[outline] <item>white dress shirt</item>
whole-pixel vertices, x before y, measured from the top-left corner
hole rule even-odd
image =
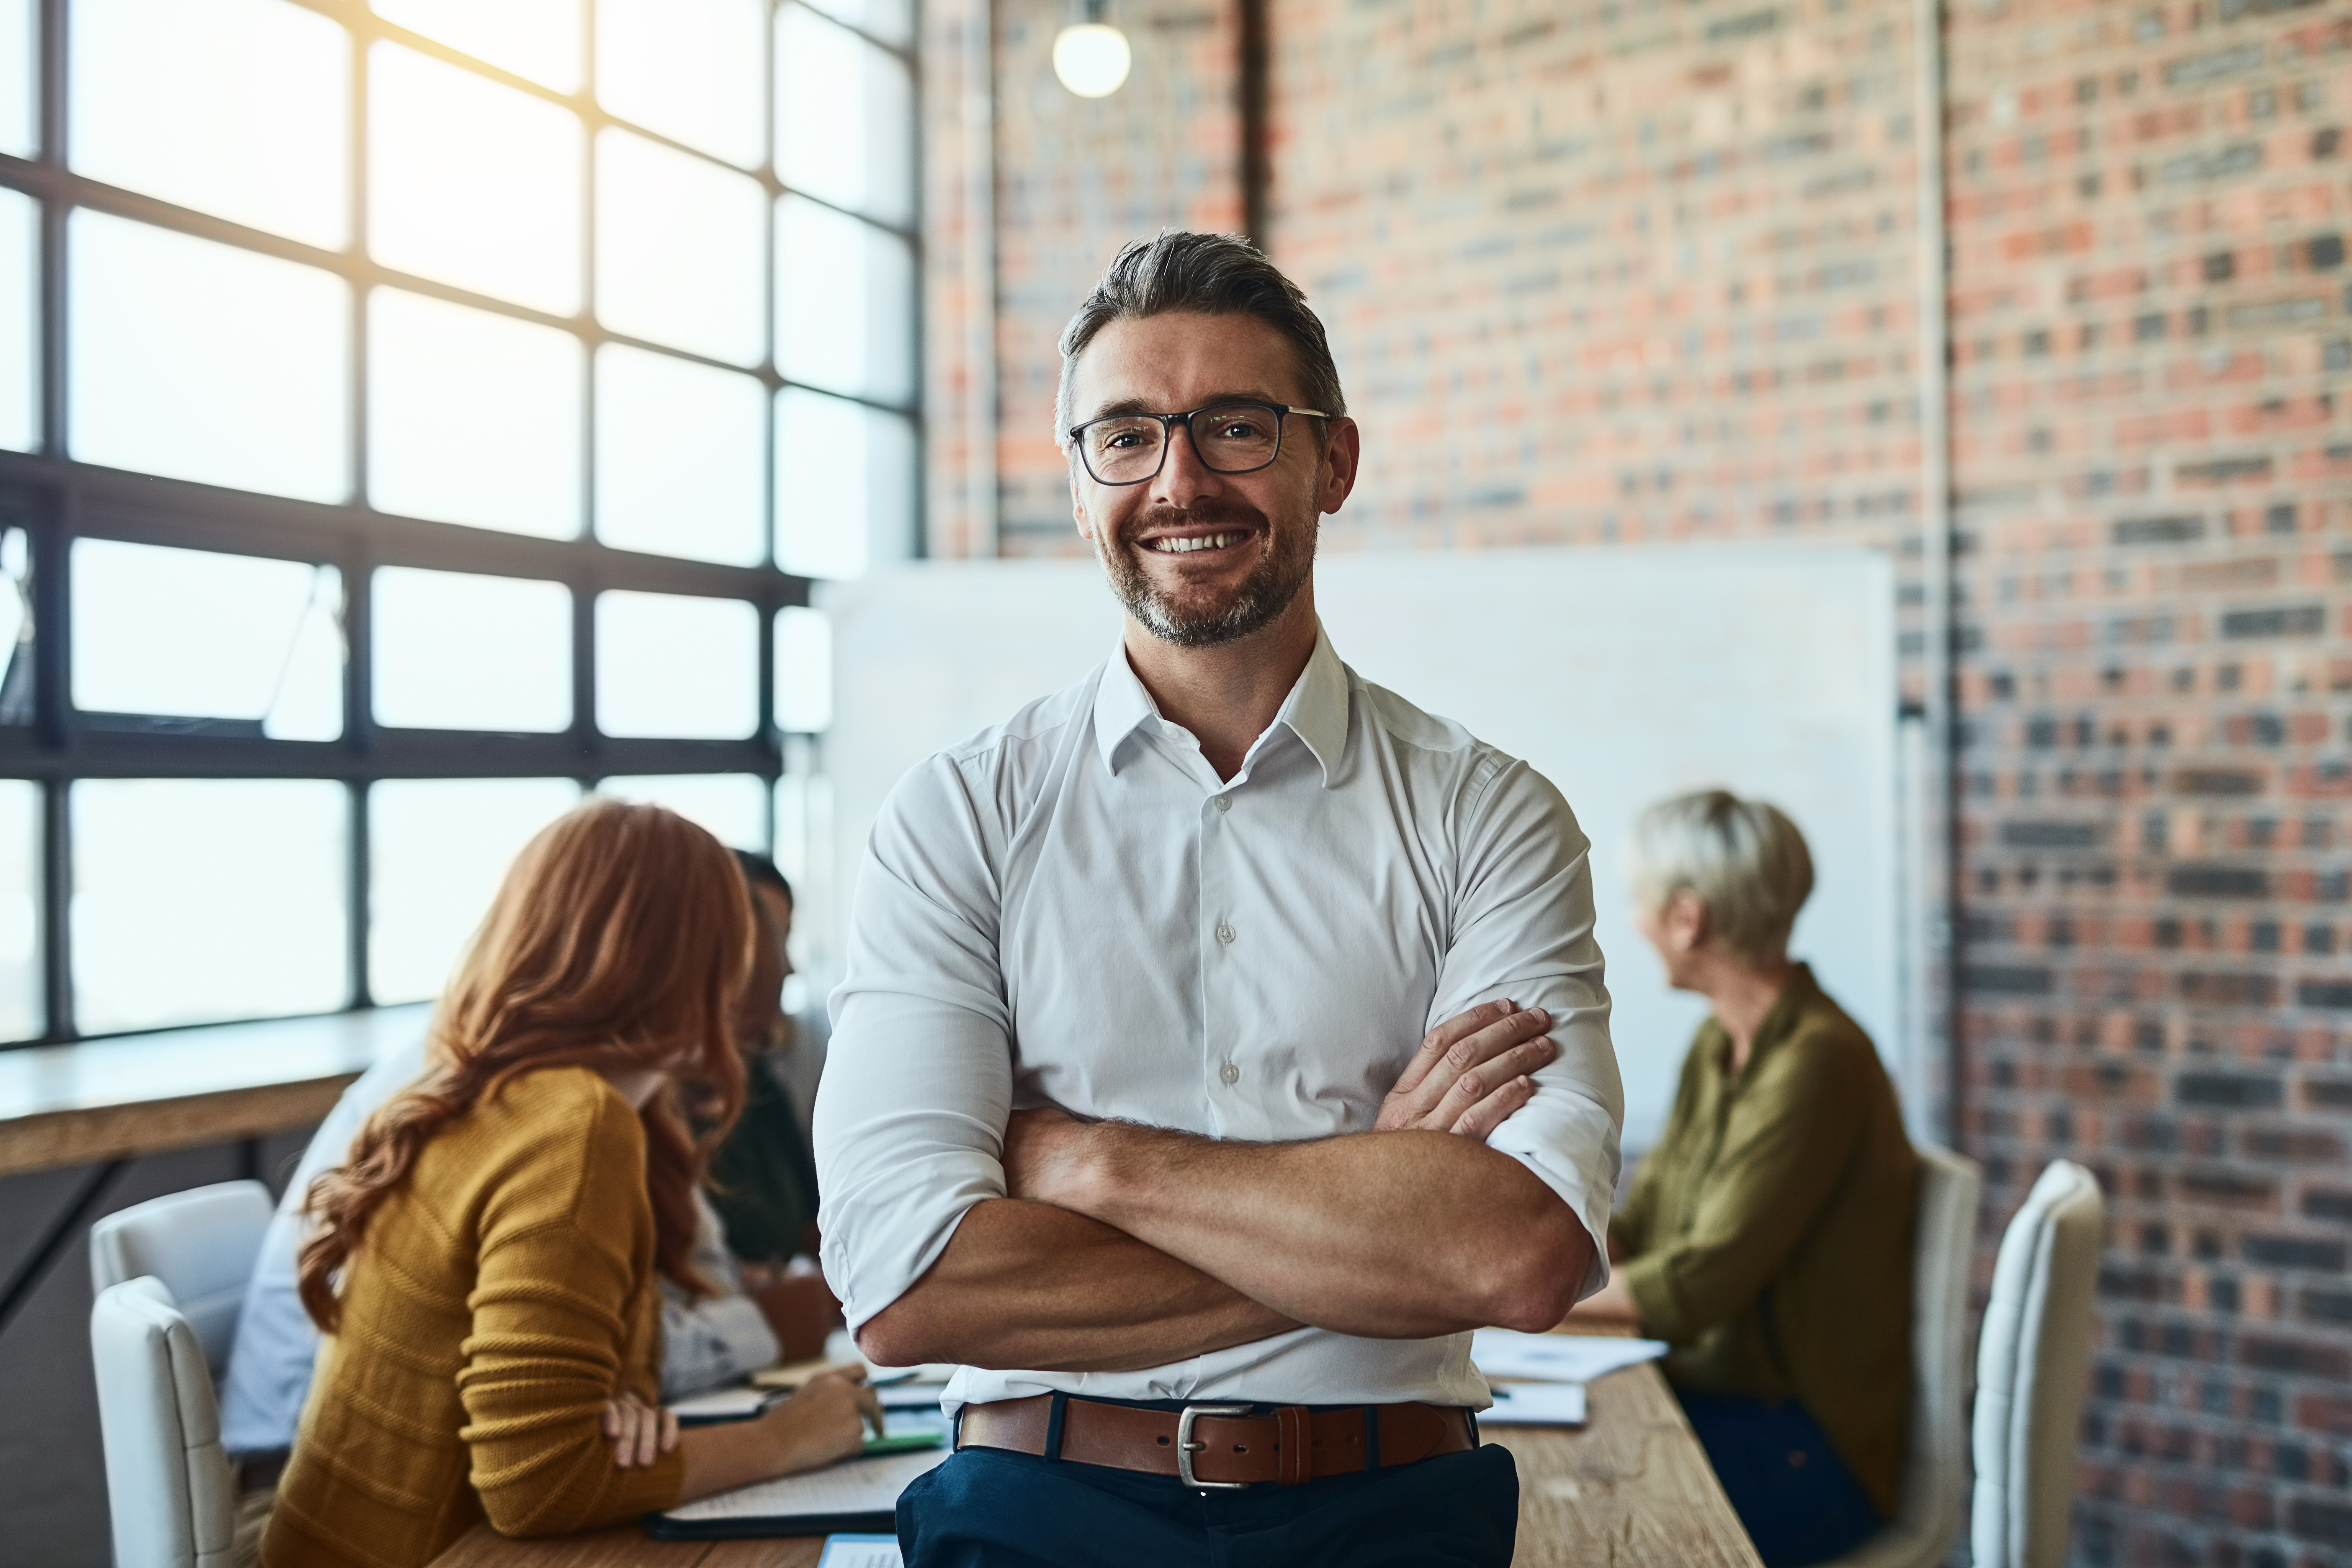
[[[1320,632],[1307,667],[1232,780],[1220,781],[1190,732],[1163,719],[1120,651],[1085,680],[917,767],[898,784],[878,814],[855,892],[845,979],[831,999],[835,1027],[815,1112],[824,1268],[854,1331],[916,1284],[973,1205],[1005,1194],[1000,1142],[1011,1110],[1052,1104],[1086,1118],[1119,1118],[1221,1139],[1286,1142],[1366,1131],[1429,1027],[1496,997],[1550,1010],[1558,1057],[1536,1074],[1536,1096],[1486,1139],[1559,1194],[1598,1243],[1606,1235],[1623,1109],[1593,917],[1587,842],[1557,789],[1527,766],[1354,675]],[[1145,1371],[1076,1373],[962,1368],[947,1390],[947,1408],[1054,1390],[1100,1396],[1328,1404],[1413,1400],[1484,1408],[1488,1392],[1469,1360],[1470,1335],[1381,1341],[1307,1328]],[[1584,1293],[1608,1277],[1598,1253]]]

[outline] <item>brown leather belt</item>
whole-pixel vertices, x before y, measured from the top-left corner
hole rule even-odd
[[[1186,1485],[1222,1490],[1260,1483],[1296,1484],[1317,1479],[1406,1464],[1478,1447],[1467,1411],[1417,1403],[1350,1406],[1321,1411],[1288,1405],[1253,1416],[1242,1404],[1199,1404],[1180,1412],[1140,1408],[1063,1395],[1045,1394],[963,1407],[956,1447],[990,1447],[1043,1457],[1057,1454],[1060,1459],[1177,1478]],[[1055,1401],[1062,1405],[1058,1435],[1054,1431]]]

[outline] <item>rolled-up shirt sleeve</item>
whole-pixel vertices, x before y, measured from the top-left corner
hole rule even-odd
[[[997,946],[999,895],[990,853],[992,811],[952,752],[935,757],[907,776],[886,800],[868,841],[853,900],[844,979],[830,999],[835,1027],[814,1117],[824,1270],[853,1334],[914,1285],[937,1260],[964,1215],[979,1202],[1005,1195],[1001,1145],[1012,1098],[1010,1017]]]
[[[1533,1074],[1536,1095],[1489,1135],[1488,1145],[1521,1162],[1570,1207],[1593,1242],[1594,1258],[1579,1295],[1590,1295],[1609,1279],[1606,1240],[1618,1169],[1624,1097],[1608,1027],[1610,1003],[1594,925],[1590,847],[1566,801],[1550,783],[1523,763],[1496,758],[1497,767],[1471,780],[1454,838],[1458,858],[1453,934],[1428,1021],[1429,1027],[1487,1001],[1503,998],[1549,1011],[1557,1056]]]

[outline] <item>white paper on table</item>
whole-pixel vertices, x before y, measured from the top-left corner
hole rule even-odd
[[[718,1389],[673,1402],[668,1407],[685,1424],[745,1419],[758,1415],[782,1396],[780,1391],[754,1386],[741,1386]]]
[[[1587,1418],[1586,1387],[1581,1383],[1528,1383],[1490,1384],[1495,1402],[1492,1407],[1477,1414],[1479,1426],[1583,1426]]]
[[[1498,1329],[1480,1329],[1475,1334],[1471,1359],[1486,1377],[1585,1384],[1607,1373],[1664,1355],[1669,1348],[1664,1341],[1522,1332]]]
[[[688,1523],[748,1519],[780,1519],[892,1511],[903,1489],[948,1458],[947,1449],[940,1448],[842,1461],[820,1469],[755,1483],[670,1509],[663,1517]]]
[[[903,1558],[896,1536],[853,1534],[835,1534],[828,1537],[816,1568],[903,1568]]]

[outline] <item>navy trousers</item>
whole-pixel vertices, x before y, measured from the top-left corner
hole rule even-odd
[[[1513,1457],[1502,1447],[1484,1447],[1375,1472],[1331,1477],[1295,1486],[1262,1485],[1237,1491],[1198,1491],[1173,1479],[980,1447],[961,1450],[908,1488],[898,1501],[896,1523],[908,1568],[1135,1568],[1157,1564],[1211,1568],[1507,1568],[1515,1549],[1518,1486]]]
[[[1873,1503],[1803,1405],[1794,1399],[1773,1402],[1749,1397],[1708,1394],[1677,1388],[1675,1393],[1766,1568],[1805,1568],[1856,1548],[1885,1523]]]

